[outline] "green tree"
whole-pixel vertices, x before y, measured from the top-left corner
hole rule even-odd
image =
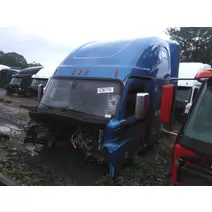
[[[1,58],[4,54],[4,52],[2,51],[0,51],[0,56]]]
[[[166,32],[170,37],[170,39],[179,43],[181,47],[181,61],[192,62],[201,62],[211,64],[212,62],[212,27],[182,27],[178,28],[168,28],[167,27]]]
[[[5,65],[10,67],[21,68],[21,69],[33,66],[43,66],[39,63],[34,62],[32,63],[27,63],[27,61],[24,57],[24,56],[15,52],[11,52],[5,53],[2,51],[0,51],[0,64]]]
[[[26,59],[21,55],[17,53],[13,52],[8,52],[10,53],[4,53],[2,54],[1,52],[0,57],[0,64],[6,65],[12,67],[17,67],[24,68],[28,67],[28,65]]]
[[[34,62],[30,63],[28,63],[28,67],[38,66],[42,66],[42,64]]]

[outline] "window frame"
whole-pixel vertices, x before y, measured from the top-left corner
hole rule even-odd
[[[131,117],[135,116],[135,112],[136,100],[137,93],[144,93],[145,91],[145,87],[146,87],[144,83],[135,83],[137,84],[132,83],[129,85],[129,89],[128,87],[125,103],[125,111],[124,118],[127,119],[130,117]],[[133,93],[131,92],[135,92],[134,108],[133,113],[134,114],[128,115],[127,111],[128,103],[129,94]]]

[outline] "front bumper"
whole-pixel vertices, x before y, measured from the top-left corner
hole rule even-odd
[[[5,89],[9,92],[19,94],[24,94],[24,89],[19,86],[6,86]]]

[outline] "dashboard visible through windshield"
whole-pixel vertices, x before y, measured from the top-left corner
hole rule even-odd
[[[119,103],[121,90],[121,84],[119,81],[111,80],[112,81],[106,80],[92,80],[76,79],[52,78],[49,83],[47,88],[41,101],[41,104],[56,108],[67,109],[81,112],[97,116],[106,118],[110,118],[114,116],[116,112]]]

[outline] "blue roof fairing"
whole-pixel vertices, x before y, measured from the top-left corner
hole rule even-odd
[[[116,78],[123,81],[129,74],[137,74],[143,76],[157,77],[158,73],[153,71],[158,62],[158,51],[160,51],[160,47],[165,47],[170,55],[170,46],[168,42],[160,38],[154,37],[149,37],[147,38],[143,38],[128,40],[117,41],[103,42],[92,42],[84,45],[77,49],[66,57],[64,61],[60,65],[57,70],[54,76],[72,76],[72,70],[75,69],[77,70],[73,76],[80,77],[105,78],[114,78],[114,73],[117,69],[119,72]],[[89,72],[86,76],[84,74],[87,68]],[[78,72],[81,68],[82,70],[81,74],[78,75]],[[164,76],[168,74],[166,73],[164,74],[160,74],[160,76]],[[170,69],[169,72],[168,76],[170,76]]]

